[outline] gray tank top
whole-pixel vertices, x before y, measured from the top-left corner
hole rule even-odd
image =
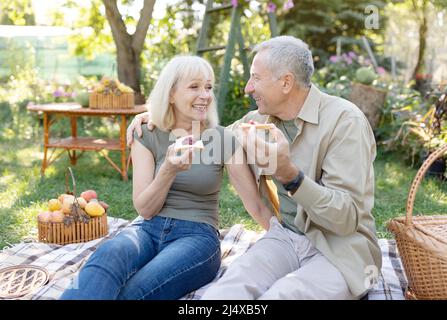
[[[237,142],[233,133],[229,130],[221,126],[208,129],[203,132],[201,138],[205,147],[202,151],[195,151],[193,163],[189,170],[178,173],[167,195],[166,200],[161,210],[158,215],[160,216],[206,223],[218,229],[218,198],[223,175],[224,164],[231,157],[235,150]],[[170,132],[166,132],[156,128],[152,132],[147,129],[146,125],[142,125],[143,136],[139,138],[135,133],[134,138],[151,151],[154,157],[155,165],[155,175],[157,175],[160,168],[165,159],[166,152],[169,145],[175,142],[175,137]]]

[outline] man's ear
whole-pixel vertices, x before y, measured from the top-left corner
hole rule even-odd
[[[287,93],[286,94],[290,92],[295,84],[295,78],[293,74],[291,73],[286,73],[282,78],[282,89],[283,93]]]

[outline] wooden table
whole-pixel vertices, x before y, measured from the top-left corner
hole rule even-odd
[[[44,176],[46,168],[66,150],[70,159],[71,165],[76,165],[77,159],[86,151],[95,151],[101,154],[120,174],[123,180],[127,181],[126,148],[126,139],[127,117],[136,115],[146,111],[146,105],[138,105],[131,109],[98,109],[84,108],[80,105],[76,103],[52,103],[54,104],[34,105],[30,105],[26,108],[30,111],[43,113],[44,137],[44,156],[40,173]],[[121,118],[120,125],[120,134],[119,139],[112,139],[93,137],[77,137],[77,118],[81,116],[104,117],[113,117],[117,116]],[[56,119],[51,116],[65,116],[70,118],[71,124],[71,137],[60,139],[50,139],[50,126]],[[121,151],[121,167],[114,163],[111,158],[103,150]],[[54,150],[48,158],[48,149],[64,149],[64,150],[55,157]],[[79,154],[76,154],[76,150],[83,151]]]

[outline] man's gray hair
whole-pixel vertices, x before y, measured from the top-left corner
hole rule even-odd
[[[290,72],[294,75],[298,85],[305,87],[309,87],[311,83],[311,79],[314,69],[312,54],[308,47],[309,46],[300,39],[290,36],[278,36],[265,41],[257,45],[253,48],[253,52],[256,53],[261,51],[268,50],[267,64],[274,75],[279,78],[287,72]]]

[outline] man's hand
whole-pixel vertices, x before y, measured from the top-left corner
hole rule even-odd
[[[291,181],[298,175],[299,171],[296,165],[292,162],[290,152],[290,147],[289,143],[287,139],[282,132],[276,126],[271,132],[276,140],[277,146],[277,169],[273,175],[279,182],[283,184],[287,183]]]
[[[270,142],[265,140],[266,135],[259,134],[254,126],[248,129],[239,129],[237,133],[238,140],[239,140],[247,154],[247,160],[249,164],[256,164],[258,167],[263,169],[263,174],[272,175],[281,183],[287,183],[293,180],[298,174],[299,170],[293,163],[291,160],[289,144],[283,133],[276,127],[270,130],[273,137],[274,141]]]
[[[132,121],[128,126],[126,135],[127,137],[127,146],[130,147],[133,142],[133,135],[135,129],[139,138],[140,136],[141,138],[142,134],[141,126],[143,123],[147,123],[148,130],[151,131],[155,128],[154,124],[150,121],[150,111],[136,115]]]

